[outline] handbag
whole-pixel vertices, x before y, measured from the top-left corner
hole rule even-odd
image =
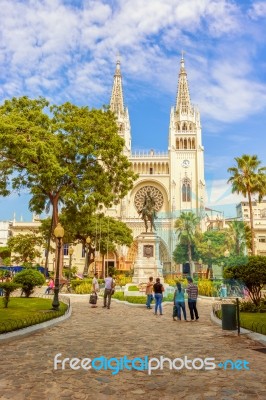
[[[173,307],[173,318],[177,317],[177,308],[175,304]]]
[[[112,278],[112,285],[111,294],[112,296],[115,292],[115,284]]]
[[[96,304],[97,302],[97,294],[96,293],[92,293],[90,296],[89,301],[90,304]]]

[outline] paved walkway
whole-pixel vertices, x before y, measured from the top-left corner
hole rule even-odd
[[[110,311],[102,308],[102,300],[99,301],[97,308],[93,309],[88,305],[88,296],[83,298],[72,298],[73,313],[71,318],[61,324],[18,340],[1,344],[0,400],[34,400],[115,399],[146,399],[186,399],[197,400],[266,399],[265,375],[266,371],[266,354],[254,350],[263,347],[244,336],[238,337],[222,330],[210,321],[211,301],[199,300],[199,322],[172,322],[172,306],[165,306],[163,316],[155,316],[152,310],[128,306],[112,302]],[[250,370],[225,370],[218,367],[211,371],[182,369],[178,371],[166,369],[154,371],[150,375],[145,371],[131,371],[125,370],[113,376],[110,371],[80,370],[53,370],[54,355],[61,352],[63,357],[92,358],[101,356],[112,357],[122,357],[126,355],[129,359],[136,357],[158,357],[163,356],[171,359],[187,357],[191,359],[198,358],[214,357],[216,363],[230,360],[244,359],[249,362]]]

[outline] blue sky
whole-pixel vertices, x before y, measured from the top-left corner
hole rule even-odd
[[[125,103],[129,109],[132,131],[133,150],[154,148],[159,151],[167,151],[168,130],[170,109],[175,102],[181,50],[185,50],[185,61],[189,81],[191,100],[200,108],[205,155],[205,174],[208,188],[207,193],[208,206],[224,208],[226,216],[234,215],[234,203],[240,199],[232,195],[226,184],[228,177],[227,168],[234,164],[234,157],[244,154],[257,154],[262,163],[266,165],[265,127],[266,123],[266,2],[257,0],[105,0],[23,0],[0,0],[0,101],[15,96],[27,95],[33,98],[44,96],[56,104],[70,101],[76,104],[98,107],[109,103],[115,66],[116,56],[119,51],[123,78]],[[12,219],[15,211],[17,220],[31,220],[31,215],[27,209],[28,196],[13,194],[7,199],[0,198],[0,220]]]

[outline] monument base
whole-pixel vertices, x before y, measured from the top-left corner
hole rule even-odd
[[[132,281],[134,284],[147,283],[149,277],[153,277],[154,281],[159,277],[162,284],[164,282],[163,275],[163,266],[159,258],[159,247],[161,239],[156,233],[150,232],[152,233],[146,232],[140,234],[137,238],[137,244],[138,248],[137,255],[134,265],[134,273]]]

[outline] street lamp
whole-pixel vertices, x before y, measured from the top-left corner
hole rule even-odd
[[[69,283],[71,280],[71,272],[72,258],[74,251],[75,250],[71,247],[70,247],[68,252],[69,254]]]
[[[208,239],[207,244],[209,252],[209,258],[208,267],[207,272],[208,270],[208,274],[207,279],[209,276],[210,274],[210,280],[214,279],[213,278],[212,262],[211,257],[211,247],[212,243],[210,239]]]
[[[83,275],[85,278],[88,274],[89,258],[89,246],[91,242],[91,238],[88,236],[86,239],[86,250],[85,265],[83,273]]]
[[[64,229],[61,225],[59,222],[54,230],[54,236],[56,237],[57,241],[57,261],[55,277],[55,281],[54,296],[52,304],[53,309],[57,311],[59,310],[59,277],[60,261],[61,247],[62,243],[62,239],[64,236]]]

